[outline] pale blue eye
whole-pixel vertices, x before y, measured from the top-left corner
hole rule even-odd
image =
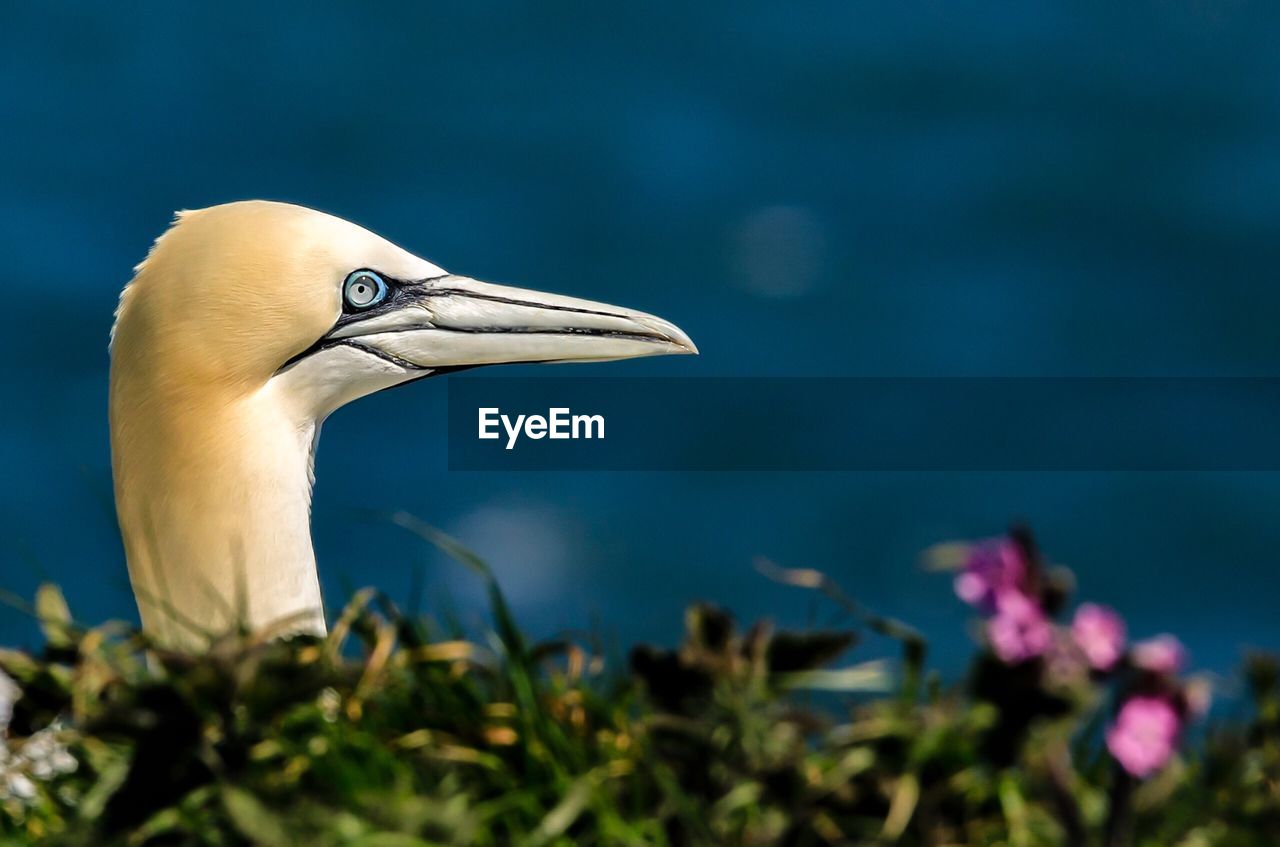
[[[388,288],[384,280],[375,272],[368,270],[358,270],[349,274],[344,283],[344,301],[350,308],[358,310],[368,309],[382,302],[388,294]]]

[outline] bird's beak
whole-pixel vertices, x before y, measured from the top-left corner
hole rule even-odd
[[[625,359],[645,356],[698,353],[693,341],[678,327],[653,315],[587,300],[486,283],[459,276],[447,276],[404,287],[390,303],[335,328],[326,339],[327,344],[348,344],[411,368],[434,369],[520,362],[580,362]]]

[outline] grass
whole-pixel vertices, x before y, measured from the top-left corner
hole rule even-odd
[[[402,515],[399,521],[470,567],[490,585],[493,635],[480,641],[403,614],[376,590],[357,593],[326,638],[267,639],[248,632],[227,633],[198,656],[163,649],[126,625],[77,626],[55,588],[42,587],[35,606],[47,639],[41,654],[0,651],[0,666],[23,690],[9,725],[10,751],[0,762],[0,843],[417,847],[424,845],[602,845],[1048,844],[1243,845],[1280,844],[1280,687],[1275,659],[1255,656],[1245,671],[1252,697],[1234,720],[1213,726],[1153,777],[1138,782],[1115,766],[1100,739],[1114,702],[1114,685],[1097,678],[1054,680],[1039,660],[1006,665],[979,645],[968,681],[949,687],[927,672],[925,641],[907,625],[868,613],[822,574],[760,565],[774,579],[823,592],[850,614],[848,630],[778,631],[765,622],[741,629],[726,612],[705,604],[689,608],[682,643],[674,649],[636,647],[625,667],[611,667],[581,644],[531,642],[521,631],[485,565],[445,535]],[[864,629],[890,635],[901,647],[890,660],[857,656],[857,638]]]

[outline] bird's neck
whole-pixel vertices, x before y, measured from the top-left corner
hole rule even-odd
[[[310,416],[294,412],[270,382],[255,391],[200,399],[130,396],[130,385],[113,385],[111,402],[113,466],[118,510],[130,574],[145,628],[167,643],[195,644],[203,634],[218,635],[237,624],[282,632],[324,632],[325,626],[310,530],[310,501],[313,451],[319,424]]]

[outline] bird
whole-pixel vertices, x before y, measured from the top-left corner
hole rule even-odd
[[[582,299],[489,283],[448,272],[358,225],[312,208],[275,201],[246,200],[177,213],[121,292],[110,339],[109,431],[115,502],[129,576],[144,631],[161,646],[194,647],[237,627],[280,635],[325,635],[326,625],[310,525],[315,456],[322,423],[338,407],[378,391],[465,368],[505,363],[605,361],[668,354],[697,354],[695,343],[674,324],[649,314]],[[363,435],[362,450],[405,451],[404,425],[389,421]]]

